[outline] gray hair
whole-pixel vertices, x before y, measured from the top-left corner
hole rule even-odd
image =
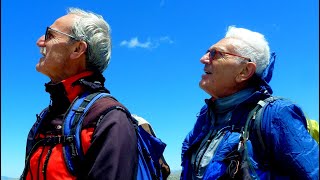
[[[85,41],[88,46],[86,60],[86,65],[87,69],[102,72],[106,69],[110,61],[111,53],[111,39],[110,34],[111,30],[108,23],[104,20],[102,16],[94,13],[86,11],[76,8],[68,8],[68,14],[73,14],[77,16],[72,27],[72,32],[75,37]]]
[[[248,29],[241,28],[237,28],[234,26],[229,26],[225,36],[225,38],[231,38],[238,39],[231,42],[234,47],[235,52],[242,56],[250,58],[252,62],[256,63],[256,75],[261,76],[263,72],[268,65],[269,63],[270,53],[270,49],[268,43],[262,34],[248,30]],[[241,40],[239,41],[236,40]]]

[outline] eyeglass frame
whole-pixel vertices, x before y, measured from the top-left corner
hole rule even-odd
[[[211,59],[214,60],[214,58],[217,54],[216,52],[220,53],[223,57],[222,53],[223,54],[226,54],[242,58],[248,61],[248,62],[252,62],[253,61],[249,58],[245,57],[235,54],[227,52],[221,51],[214,49],[210,50],[209,49],[206,53],[210,52],[209,53],[209,57],[211,61]]]
[[[54,29],[50,27],[48,27],[46,28],[45,37],[45,41],[47,41],[48,37],[48,33],[49,31],[53,31],[67,36],[74,40],[78,41],[82,40],[71,35],[58,30]]]

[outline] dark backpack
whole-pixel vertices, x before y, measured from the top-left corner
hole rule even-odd
[[[30,131],[28,137],[26,152],[27,155],[26,160],[26,166],[21,177],[23,180],[29,164],[28,162],[32,152],[39,144],[51,144],[53,145],[61,143],[63,144],[64,159],[68,169],[73,175],[77,175],[77,165],[84,158],[84,154],[81,145],[80,135],[82,126],[83,119],[90,108],[95,101],[101,98],[111,98],[115,100],[110,94],[98,92],[99,93],[85,94],[77,99],[71,104],[64,117],[62,136],[57,136],[41,139],[36,142],[34,140],[38,133],[38,129],[48,110],[47,108],[42,111],[39,116],[37,114],[37,120]],[[107,107],[106,113],[110,112],[111,110],[118,109],[126,113],[129,120],[135,128],[137,137],[138,159],[138,163],[136,171],[136,179],[141,180],[162,180],[162,175],[160,167],[159,160],[163,153],[166,146],[160,139],[151,135],[140,126],[138,126],[138,121],[132,117],[130,112],[122,106],[115,106]]]
[[[258,178],[254,168],[250,162],[248,155],[247,147],[246,142],[249,138],[250,133],[254,133],[256,136],[258,141],[258,145],[257,147],[259,152],[259,156],[262,160],[262,164],[264,167],[268,167],[267,159],[268,152],[267,154],[266,146],[263,140],[261,133],[261,123],[265,109],[267,105],[281,98],[278,97],[271,96],[263,100],[260,100],[253,109],[249,113],[245,125],[240,132],[241,134],[238,149],[224,159],[229,165],[227,168],[226,172],[220,179],[236,178],[249,180]],[[319,128],[319,124],[314,120],[310,119],[306,119],[307,129],[311,136],[319,143],[319,134],[318,136]],[[252,176],[248,173],[251,172]]]

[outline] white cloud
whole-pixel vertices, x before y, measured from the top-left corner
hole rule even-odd
[[[160,37],[160,39],[158,39],[162,42],[165,42],[171,44],[173,44],[173,41],[169,38],[171,37],[165,36],[164,37]]]
[[[138,37],[131,38],[129,41],[125,40],[123,40],[120,44],[120,46],[124,46],[130,48],[134,48],[138,47],[147,49],[156,48],[162,43],[166,43],[170,44],[174,43],[168,36],[164,36],[157,39],[151,40],[150,37],[147,41],[143,42],[140,42],[138,39]]]
[[[130,41],[125,40],[120,43],[120,46],[126,46],[130,48],[140,47],[143,48],[150,48],[151,43],[150,40],[149,40],[143,43],[141,41],[140,43],[137,37],[134,37],[133,39],[132,37]]]

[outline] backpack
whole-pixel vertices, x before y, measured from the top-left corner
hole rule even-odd
[[[263,100],[260,100],[257,104],[249,113],[246,121],[244,127],[240,131],[240,139],[237,150],[234,151],[223,160],[228,164],[229,164],[226,170],[226,173],[222,175],[219,179],[227,179],[231,178],[251,180],[252,179],[259,179],[256,173],[254,168],[250,162],[248,154],[246,142],[249,138],[250,131],[256,135],[258,140],[259,155],[262,160],[263,166],[267,167],[269,165],[265,161],[267,157],[265,144],[262,138],[261,131],[261,122],[265,109],[269,103],[273,102],[278,99],[281,99],[278,97],[271,96]],[[319,145],[319,125],[317,121],[307,118],[306,119],[307,129],[310,134],[317,142]],[[248,173],[251,172],[252,176]],[[233,126],[232,132],[234,128]]]
[[[132,113],[132,117],[133,117],[138,121],[138,125],[140,126],[147,132],[153,136],[156,137],[156,135],[151,125],[148,121],[141,117],[137,115],[133,114]],[[163,179],[167,179],[170,174],[171,173],[170,168],[163,155],[162,155],[159,160],[160,165]]]
[[[264,152],[265,148],[265,145],[262,138],[261,133],[261,122],[265,109],[269,103],[273,102],[278,99],[282,99],[279,97],[278,97],[271,96],[267,98],[259,101],[254,109],[249,113],[248,118],[246,122],[245,129],[244,127],[245,132],[249,133],[249,127],[253,120],[253,128],[258,136],[258,139],[261,147]],[[319,143],[319,125],[317,121],[307,118],[306,119],[307,129],[310,135]]]
[[[42,143],[56,145],[54,144],[62,143],[65,162],[71,174],[76,175],[77,173],[77,164],[84,159],[84,154],[81,145],[80,134],[83,120],[93,103],[100,98],[111,98],[117,101],[117,100],[107,93],[98,92],[90,94],[86,93],[79,98],[78,98],[71,104],[64,117],[62,136],[57,136],[41,139],[35,143],[34,140],[38,133],[38,129],[48,110],[48,108],[44,109],[37,117],[37,120],[30,131],[28,137],[26,152],[27,156],[26,161],[26,166],[29,165],[28,161],[32,153],[32,150],[36,148],[36,146]],[[162,180],[162,174],[160,168],[159,159],[163,154],[166,144],[164,143],[158,138],[151,135],[140,126],[138,126],[138,122],[127,109],[119,105],[107,107],[106,113],[107,113],[115,109],[121,110],[126,113],[128,120],[134,125],[137,137],[138,159],[138,164],[136,170],[136,179],[141,180]],[[21,177],[23,179],[26,174],[27,166],[25,168]],[[100,124],[98,120],[97,125]]]

